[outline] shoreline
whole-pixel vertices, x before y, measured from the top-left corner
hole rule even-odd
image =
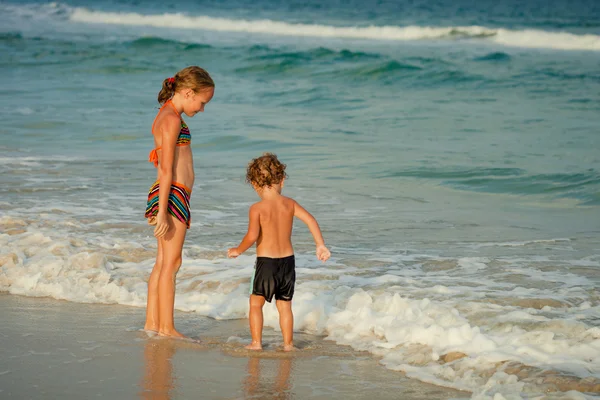
[[[189,313],[175,311],[178,329],[194,338],[200,338],[200,342],[154,337],[140,330],[143,325],[144,311],[140,308],[116,305],[74,303],[50,298],[35,298],[0,293],[0,308],[3,321],[0,333],[4,343],[0,360],[0,397],[8,399],[15,398],[129,398],[135,396],[150,399],[198,398],[211,399],[272,398],[284,399],[301,398],[319,399],[332,398],[357,399],[365,398],[418,400],[470,398],[470,394],[421,382],[385,368],[372,356],[309,334],[295,333],[295,341],[299,351],[289,352],[277,351],[281,341],[280,333],[268,328],[264,331],[265,351],[247,351],[243,347],[249,339],[247,320],[216,320]]]

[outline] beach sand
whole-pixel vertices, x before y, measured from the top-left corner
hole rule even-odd
[[[123,306],[73,303],[46,298],[35,298],[0,294],[0,335],[2,342],[0,353],[0,397],[4,399],[47,398],[76,399],[106,398],[185,399],[366,399],[456,399],[469,398],[470,394],[423,383],[384,368],[373,357],[307,334],[295,334],[295,341],[300,350],[293,353],[280,352],[280,333],[267,328],[265,332],[265,352],[247,352],[242,346],[248,342],[247,320],[219,321],[190,313],[176,312],[176,322],[179,330],[200,341],[194,342],[153,337],[140,330],[144,320],[144,309]]]

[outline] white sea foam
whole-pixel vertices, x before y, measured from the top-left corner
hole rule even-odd
[[[424,381],[474,392],[474,398],[515,398],[528,385],[527,391],[536,390],[535,382],[508,374],[495,365],[508,360],[541,369],[550,369],[582,377],[600,375],[600,329],[583,322],[599,318],[600,308],[596,299],[588,296],[594,284],[576,275],[535,269],[538,264],[512,261],[503,273],[509,273],[520,263],[517,271],[532,275],[537,271],[541,280],[550,282],[562,275],[560,290],[548,290],[495,280],[503,274],[495,270],[493,259],[478,257],[451,259],[417,254],[379,257],[387,264],[368,268],[349,266],[335,260],[326,264],[319,264],[312,255],[297,254],[298,277],[294,305],[296,330],[325,335],[339,343],[370,352],[380,357],[384,365]],[[46,296],[78,302],[113,303],[144,307],[146,299],[146,281],[153,264],[152,253],[148,243],[139,243],[127,238],[81,235],[71,239],[68,231],[77,232],[84,228],[79,225],[56,229],[13,216],[2,216],[0,240],[0,290],[28,296]],[[191,246],[185,250],[197,256],[185,258],[179,274],[176,308],[219,319],[246,318],[248,313],[247,299],[254,258],[248,254],[232,260],[221,257],[202,257],[211,250]],[[541,309],[510,304],[521,301],[546,298],[578,304],[566,308],[547,306]],[[427,262],[456,265],[451,271],[431,272],[415,279],[415,271]],[[276,309],[272,304],[265,307],[265,325],[279,330]],[[452,352],[464,353],[467,357],[451,362],[442,362],[443,355]],[[499,302],[488,302],[490,296]]]
[[[12,165],[35,166],[41,166],[41,163],[46,162],[68,162],[79,161],[84,159],[80,157],[58,156],[42,157],[36,156],[14,156],[8,157],[4,156],[0,156],[0,165]]]
[[[34,110],[28,107],[20,107],[13,111],[17,111],[15,112],[22,115],[30,115],[34,113]]]
[[[596,51],[600,50],[600,34],[576,34],[564,31],[548,31],[533,29],[514,30],[479,26],[450,26],[444,27],[422,26],[335,26],[320,24],[298,24],[265,19],[261,20],[248,20],[221,18],[180,13],[149,14],[117,12],[109,12],[78,7],[72,7],[65,4],[53,2],[43,5],[2,5],[0,9],[5,15],[10,15],[8,22],[21,20],[29,26],[32,21],[38,24],[45,20],[54,21],[62,21],[66,19],[78,23],[109,24],[128,26],[148,26],[160,28],[187,29],[286,36],[359,39],[395,41],[428,40],[454,40],[458,39],[483,40],[507,46],[529,48],[543,48],[563,50],[581,50]]]
[[[494,246],[503,247],[521,247],[535,245],[568,244],[572,240],[568,238],[558,238],[554,239],[546,239],[534,240],[522,241],[500,242],[479,243],[471,246],[475,248],[488,247],[496,247]]]
[[[567,50],[600,50],[600,36],[592,34],[579,35],[567,32],[555,32],[529,29],[523,30],[511,30],[499,28],[490,28],[479,26],[460,26],[440,27],[418,26],[390,26],[342,27],[314,24],[295,24],[270,20],[241,20],[200,16],[192,16],[180,13],[171,13],[152,15],[146,15],[135,13],[122,13],[94,11],[83,8],[73,8],[69,20],[76,22],[138,26],[150,26],[162,28],[195,29],[229,32],[256,33],[272,35],[299,36],[401,41],[414,40],[451,39],[469,39],[488,40],[502,45],[531,48],[545,48]]]

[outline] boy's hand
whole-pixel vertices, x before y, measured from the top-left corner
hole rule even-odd
[[[316,249],[316,253],[317,257],[319,260],[324,262],[329,259],[330,255],[331,255],[330,252],[325,245],[318,245]]]
[[[227,253],[229,258],[234,258],[238,257],[241,253],[238,251],[237,246],[236,248],[232,248],[228,249],[228,253]]]

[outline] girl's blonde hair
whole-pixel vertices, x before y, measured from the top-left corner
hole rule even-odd
[[[197,93],[210,88],[214,88],[215,86],[214,82],[207,71],[197,66],[189,66],[176,73],[173,77],[165,79],[163,82],[162,87],[158,95],[158,103],[163,104],[173,96],[176,91],[183,89],[191,89]]]

